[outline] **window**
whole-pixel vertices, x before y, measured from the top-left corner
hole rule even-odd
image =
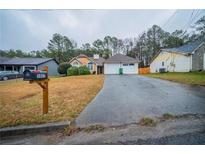
[[[130,63],[129,66],[134,66],[134,64],[132,63]]]
[[[71,65],[78,67],[78,62],[73,62],[73,64]]]
[[[88,66],[89,70],[93,70],[93,63],[91,61],[89,64],[88,62]]]
[[[24,70],[36,70],[36,67],[34,66],[24,66]]]
[[[164,66],[164,62],[162,62],[162,66]]]
[[[123,64],[123,66],[128,66],[128,64]]]

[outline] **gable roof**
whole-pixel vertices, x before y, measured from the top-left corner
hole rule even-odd
[[[195,41],[191,42],[190,42],[186,44],[179,47],[174,48],[170,48],[160,49],[160,50],[152,59],[150,63],[151,64],[154,60],[160,53],[164,51],[169,52],[173,52],[181,54],[187,55],[187,56],[191,54],[198,48],[203,44],[205,43],[205,38],[202,38]]]
[[[87,58],[89,57],[84,54],[81,54],[76,57],[81,58]]]
[[[5,57],[0,57],[0,63],[4,62],[10,59],[11,58]]]
[[[89,59],[95,63],[100,66],[103,66],[103,64],[105,60],[104,58],[100,57],[98,58],[100,59],[94,59],[93,57],[89,57]]]
[[[103,63],[136,63],[139,61],[137,59],[130,57],[129,57],[125,55],[119,54],[117,54],[111,57],[104,61],[106,62]]]
[[[162,49],[165,50],[170,51],[173,52],[171,51],[177,52],[188,53],[192,53],[193,52],[200,46],[204,43],[205,43],[205,39],[199,39],[201,40],[197,40],[181,46],[180,47],[172,48]]]
[[[72,58],[68,63],[70,63],[74,60],[76,60],[82,64],[82,62],[77,59],[80,58],[86,58],[91,59],[89,57],[83,54],[79,54],[78,56]]]
[[[53,58],[10,58],[4,59],[4,57],[2,58],[0,58],[0,64],[3,65],[37,65],[53,60],[57,63],[55,59]]]
[[[98,58],[100,59],[94,59],[93,57],[89,57],[83,54],[81,54],[71,59],[68,63],[70,63],[74,60],[76,60],[82,64],[82,62],[77,59],[80,58],[87,58],[91,61],[100,66],[102,66],[104,61],[105,61],[105,59],[101,57]]]
[[[76,58],[78,57],[75,57],[73,58],[68,62],[69,64],[75,60],[82,64],[83,63]]]

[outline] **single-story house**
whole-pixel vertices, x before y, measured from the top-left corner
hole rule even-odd
[[[161,49],[159,53],[154,57],[150,65],[150,72],[153,73],[160,72],[158,71],[163,70],[167,72],[181,72],[198,71],[205,70],[205,39],[201,39],[196,41],[195,41],[176,48]]]
[[[119,74],[120,69],[122,70],[123,74],[138,74],[138,59],[137,59],[120,54],[117,54],[113,56],[104,61],[104,74]]]
[[[58,66],[58,62],[53,58],[12,58],[0,57],[0,71],[18,71],[19,73],[23,73],[24,71],[29,69],[30,70],[37,70],[41,69],[45,66],[48,66],[48,75],[51,76],[55,76],[59,75],[57,70]]]
[[[87,66],[92,74],[101,74],[105,71],[104,70],[103,62],[106,60],[98,55],[99,54],[94,54],[93,57],[89,57],[83,54],[81,54],[79,55],[78,56],[71,59],[68,63],[72,65],[73,66],[79,67],[82,66]]]

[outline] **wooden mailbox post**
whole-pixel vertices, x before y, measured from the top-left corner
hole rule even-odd
[[[30,84],[35,83],[37,83],[43,90],[43,114],[47,114],[48,112],[48,101],[49,103],[48,96],[48,85],[49,79],[46,77],[45,79],[35,80],[36,79],[32,80],[34,79],[29,79],[29,81]],[[45,66],[42,71],[46,71],[48,75],[48,68],[49,67]],[[28,79],[24,79],[24,80],[28,80]]]

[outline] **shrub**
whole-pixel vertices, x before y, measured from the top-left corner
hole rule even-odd
[[[68,76],[77,75],[79,75],[79,72],[78,67],[70,67],[69,69],[68,67],[67,74]]]
[[[84,66],[80,66],[78,69],[79,75],[86,75],[90,74],[90,72],[88,68],[89,67]]]
[[[58,69],[57,69],[59,74],[66,74],[69,67],[70,69],[71,65],[69,63],[65,62],[62,63],[60,63],[58,67]]]

